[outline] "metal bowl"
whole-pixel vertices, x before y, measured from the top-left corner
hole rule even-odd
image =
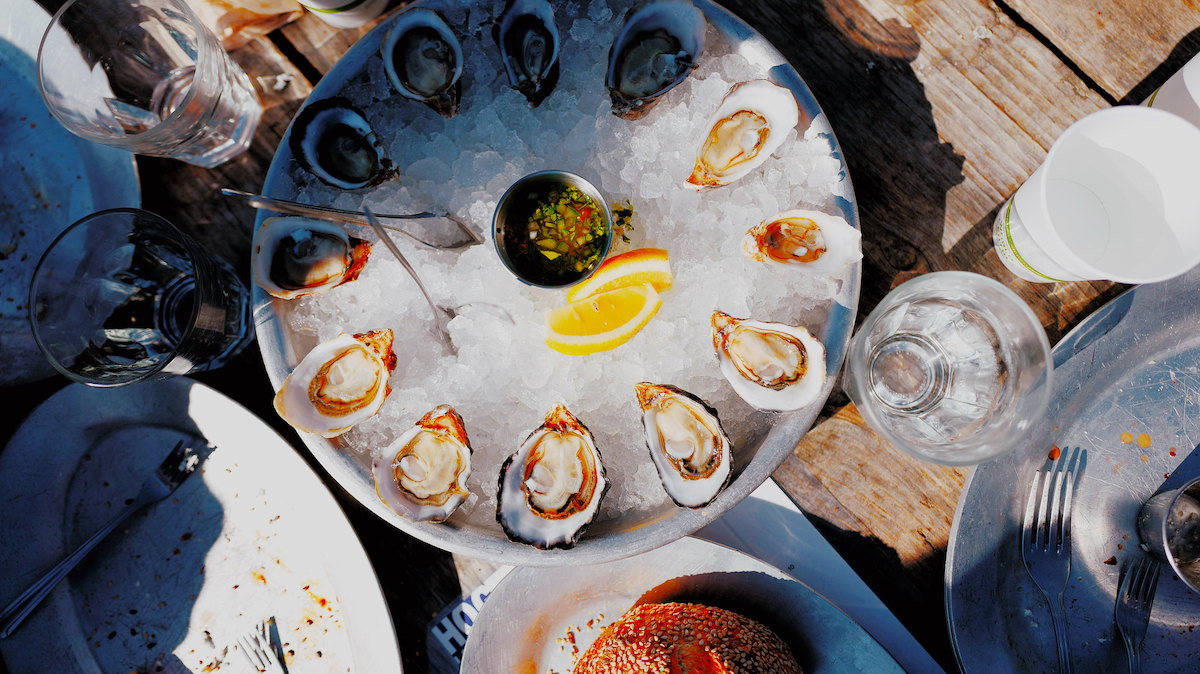
[[[580,176],[567,171],[557,170],[543,170],[524,176],[509,187],[499,200],[493,217],[492,230],[494,248],[505,267],[524,283],[535,287],[548,288],[564,288],[577,283],[588,277],[598,268],[598,264],[577,273],[563,273],[552,283],[543,282],[541,277],[531,274],[515,262],[509,255],[505,242],[506,234],[512,226],[521,226],[526,223],[513,221],[517,209],[534,194],[544,194],[556,187],[568,186],[576,188],[600,206],[604,224],[605,236],[599,261],[606,257],[612,242],[612,214],[606,199],[594,185]]]
[[[301,434],[318,463],[355,499],[392,525],[421,540],[453,553],[513,565],[552,566],[600,563],[652,550],[697,530],[715,520],[761,485],[783,462],[816,419],[822,405],[815,404],[793,412],[764,414],[761,433],[737,449],[731,482],[713,502],[701,509],[680,508],[667,500],[659,506],[597,520],[571,550],[544,550],[509,540],[495,522],[489,527],[458,524],[453,517],[443,524],[408,521],[392,511],[376,496],[369,457],[319,436]],[[716,31],[749,60],[767,71],[774,81],[792,90],[804,119],[810,121],[809,133],[818,132],[831,144],[831,154],[847,176],[841,150],[813,94],[779,52],[758,33],[726,9],[708,0],[693,0],[707,18],[710,31]],[[256,286],[254,291],[257,335],[268,375],[276,389],[312,344],[312,336],[290,329],[288,302],[274,299]],[[861,276],[861,262],[844,273],[837,295],[811,308],[809,324],[821,326],[813,331],[825,345],[828,377],[819,400],[827,398],[840,369],[855,320]],[[312,91],[311,102],[334,96],[349,86],[359,86],[392,20],[385,19],[348,51]],[[297,196],[297,190],[289,176],[294,160],[284,137],[264,183],[264,194],[288,198]],[[843,180],[844,196],[835,197],[836,207],[851,225],[858,227],[857,207],[848,177]],[[259,214],[259,223],[270,214]]]

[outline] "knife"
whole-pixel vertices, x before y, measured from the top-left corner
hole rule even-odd
[[[1200,474],[1200,445],[1197,445],[1188,456],[1183,459],[1150,498],[1164,492],[1176,490],[1183,486],[1189,481]]]

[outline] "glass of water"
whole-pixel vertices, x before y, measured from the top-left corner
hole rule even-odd
[[[174,158],[206,168],[217,166],[248,148],[261,115],[261,106],[248,76],[223,50],[219,41],[183,0],[68,0],[54,15],[42,39],[38,56],[38,82],[47,108],[67,130],[85,139],[142,154]]]
[[[37,265],[30,285],[29,312],[35,341],[56,370],[76,381],[99,387],[118,386],[149,379],[219,368],[253,339],[250,295],[231,267],[157,215],[138,209],[111,209],[90,215],[69,226],[48,248]]]
[[[967,465],[993,459],[1025,442],[1046,411],[1051,390],[1052,361],[1048,339],[1039,321],[1025,302],[1000,282],[969,272],[934,272],[912,279],[890,292],[867,318],[849,346],[843,387],[871,428],[891,444],[919,458],[947,465]]]

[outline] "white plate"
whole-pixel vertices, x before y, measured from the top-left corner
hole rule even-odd
[[[473,626],[463,657],[463,672],[502,671],[569,672],[578,654],[582,654],[603,629],[636,604],[681,601],[723,607],[764,623],[789,645],[805,672],[903,672],[895,660],[852,619],[820,595],[775,568],[748,555],[717,544],[686,537],[649,553],[610,563],[562,568],[519,568],[506,576],[488,599]]]
[[[24,383],[51,376],[55,372],[38,350],[28,324],[27,300],[30,277],[45,248],[66,226],[89,213],[115,207],[141,205],[135,162],[130,153],[79,139],[64,129],[47,111],[37,86],[36,61],[39,42],[51,16],[32,0],[5,0],[4,9],[0,14],[0,139],[0,165],[6,168],[0,184],[0,351],[7,365],[0,371],[0,385]]]
[[[290,672],[400,672],[398,643],[378,581],[359,541],[329,491],[289,445],[246,409],[207,386],[179,378],[114,389],[67,386],[36,409],[17,431],[0,457],[0,492],[4,501],[0,540],[0,604],[6,604],[125,505],[179,437],[198,433],[216,447],[200,472],[185,482],[171,497],[134,515],[61,584],[12,636],[0,642],[0,653],[11,673],[153,671],[244,671],[244,656],[227,647],[259,620],[274,615],[286,650],[292,651]]]

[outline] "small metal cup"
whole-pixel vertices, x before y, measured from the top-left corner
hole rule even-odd
[[[494,213],[492,229],[494,247],[503,264],[521,281],[532,286],[544,288],[564,288],[579,282],[591,274],[607,256],[612,240],[612,214],[607,202],[596,187],[579,175],[561,170],[544,170],[526,175],[511,185],[501,197]],[[514,233],[522,235],[527,222],[522,217],[522,208],[532,194],[546,195],[554,186],[573,186],[592,199],[600,208],[604,223],[605,233],[601,253],[596,264],[580,272],[549,274],[522,268],[511,258],[505,242],[506,234],[513,235],[509,228],[518,227],[521,231]]]
[[[1179,578],[1195,592],[1200,593],[1200,477],[1196,477],[1178,489],[1157,494],[1148,500],[1140,509],[1137,522],[1139,534],[1143,543],[1156,558],[1169,564]]]

